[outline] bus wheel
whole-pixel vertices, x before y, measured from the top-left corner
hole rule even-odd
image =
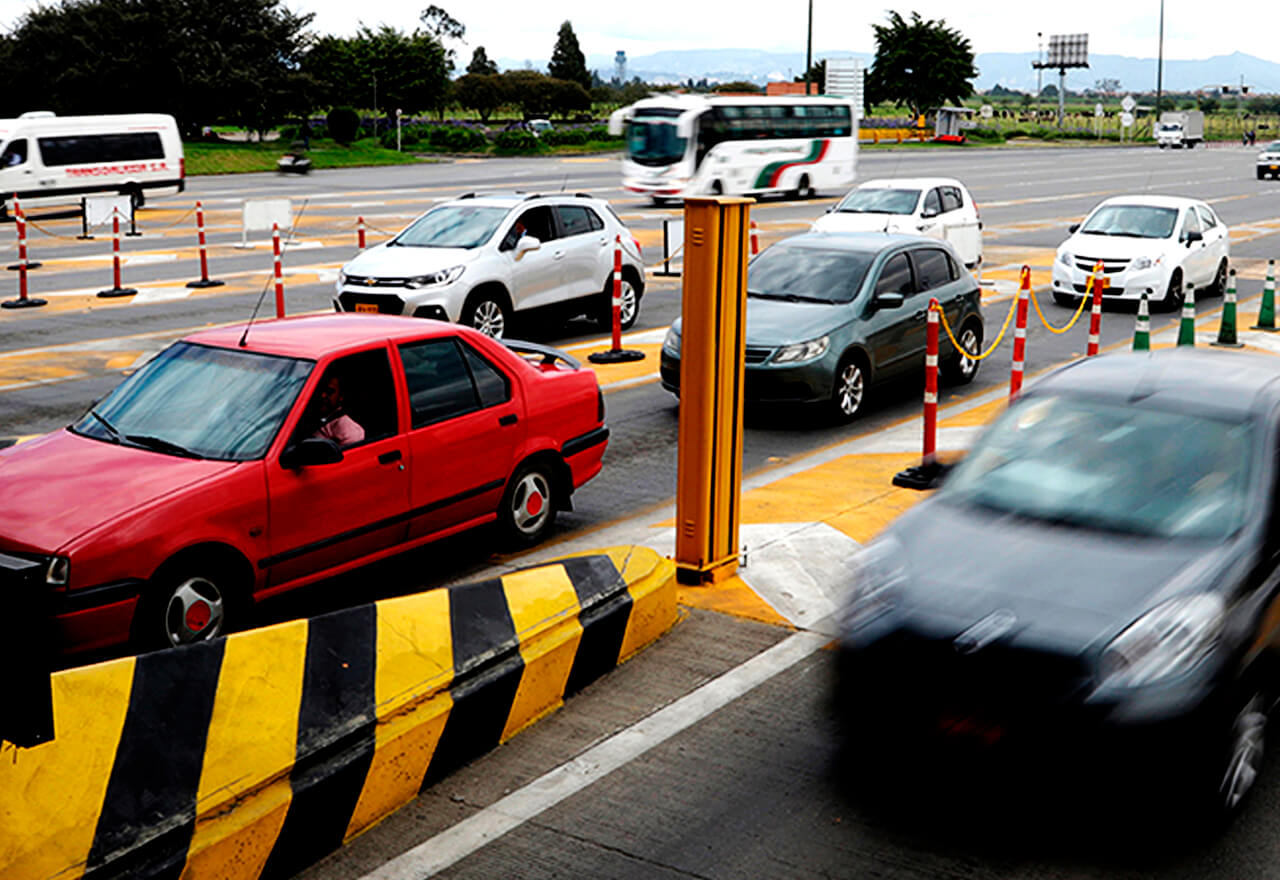
[[[709,188],[712,195],[723,195],[723,186],[720,180],[714,180]]]
[[[816,195],[808,175],[804,174],[800,178],[797,189],[792,192],[795,199],[811,199]]]

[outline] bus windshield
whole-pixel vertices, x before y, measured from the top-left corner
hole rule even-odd
[[[681,160],[685,155],[688,139],[678,136],[674,118],[659,118],[639,116],[631,122],[628,134],[628,149],[631,159],[639,164],[651,166],[664,166],[673,164]]]

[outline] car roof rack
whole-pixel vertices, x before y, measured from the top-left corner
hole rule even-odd
[[[525,192],[516,190],[507,192],[497,191],[474,191],[459,196],[454,200],[462,200],[480,198],[510,198],[525,195]]]

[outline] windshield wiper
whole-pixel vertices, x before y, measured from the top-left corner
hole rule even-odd
[[[830,300],[823,298],[791,293],[778,295],[779,298],[789,302],[808,302],[826,304],[831,304]]]
[[[148,449],[194,459],[203,459],[204,456],[172,442],[161,438],[144,435],[126,435],[124,439],[129,442]]]
[[[94,409],[91,408],[88,413],[104,426],[110,434],[114,442],[120,443],[121,437],[117,429],[103,416]]]

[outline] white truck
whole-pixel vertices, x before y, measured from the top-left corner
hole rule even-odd
[[[1161,114],[1155,136],[1160,148],[1172,147],[1177,148],[1185,147],[1192,148],[1204,139],[1204,114],[1200,111],[1166,111]]]

